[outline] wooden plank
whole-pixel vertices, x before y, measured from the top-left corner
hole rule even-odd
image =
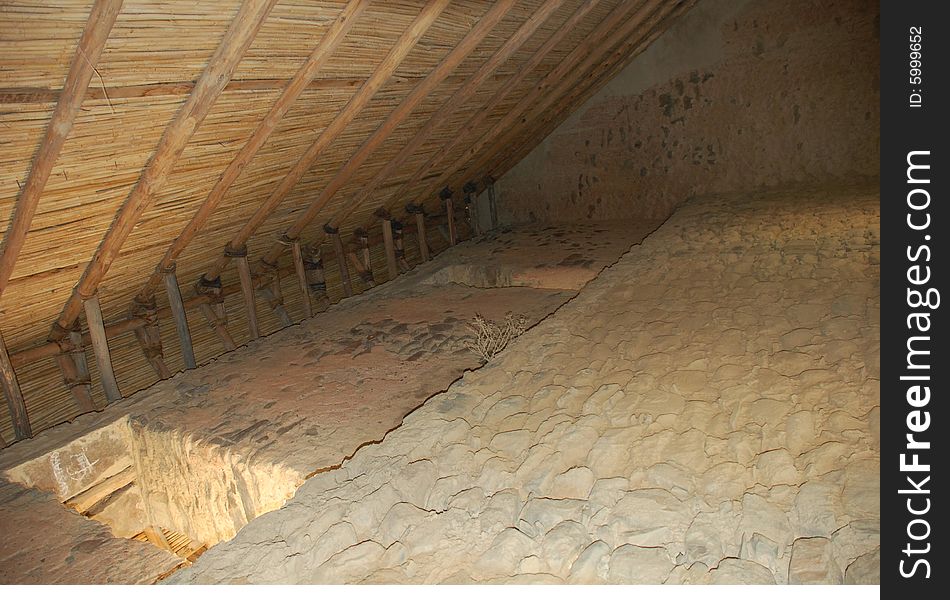
[[[344,165],[284,234],[291,239],[298,237],[342,187],[352,178],[372,153],[388,139],[390,135],[412,112],[483,40],[511,9],[515,5],[515,0],[495,0],[491,7],[479,21],[466,35],[414,89],[402,101]],[[280,256],[285,247],[276,242],[266,254],[266,260],[271,263]]]
[[[256,296],[246,251],[245,249],[243,255],[232,255],[236,260],[242,292],[244,297],[250,335],[252,340],[257,340],[260,336],[260,332],[256,307]]]
[[[134,482],[136,475],[134,467],[130,464],[127,468],[99,482],[69,499],[64,502],[66,506],[83,514],[100,502],[116,492]]]
[[[311,296],[304,265],[301,247],[299,241],[293,241],[292,248],[293,260],[298,281],[302,294],[305,318],[312,318],[314,313],[312,307]]]
[[[173,268],[164,272],[164,280],[169,303],[179,339],[182,357],[186,369],[194,369],[197,365],[191,336],[187,320],[186,312],[175,270]]]
[[[432,132],[446,121],[473,96],[495,70],[506,62],[563,3],[563,0],[546,0],[491,56],[454,92],[414,135],[407,145],[390,160],[360,191],[357,196],[347,202],[346,207],[329,220],[332,226],[338,226],[365,202],[376,195],[379,188],[392,179],[409,158],[428,140]]]
[[[239,247],[244,245],[250,237],[270,215],[311,168],[321,154],[365,108],[375,94],[389,79],[399,65],[444,9],[449,0],[429,0],[424,8],[363,85],[308,148],[239,231],[230,240],[229,247]],[[221,274],[231,260],[225,255],[212,265],[205,275],[212,279]],[[264,258],[271,263],[275,263],[282,252],[283,244],[278,244],[282,251],[268,253]],[[300,232],[292,233],[288,231],[286,239],[298,239]],[[341,256],[341,265],[345,265],[345,256]]]
[[[235,69],[277,0],[246,0],[241,6],[191,94],[167,126],[156,148],[128,197],[121,207],[57,320],[62,327],[68,327],[81,311],[82,299],[94,295],[98,285],[119,253],[123,244],[157,193],[164,185],[193,134],[201,124],[232,75]],[[50,337],[57,335],[55,329]]]
[[[348,268],[346,264],[347,260],[342,242],[337,229],[324,226],[325,233],[330,237],[334,250],[335,255],[339,268],[344,296],[348,297],[353,295],[353,290]]]
[[[85,311],[87,323],[103,389],[108,403],[113,403],[121,400],[122,396],[115,377],[100,307],[97,294],[83,300],[83,306]]]
[[[138,295],[146,298],[159,283],[159,274],[176,260],[207,222],[237,179],[271,135],[293,104],[309,86],[343,40],[357,19],[369,5],[369,0],[351,0],[341,11],[311,53],[288,82],[280,95],[244,145],[224,170],[207,196],[183,230],[166,251],[152,275]],[[243,240],[231,245],[237,247],[244,245]],[[208,277],[214,279],[218,273]]]
[[[0,381],[10,414],[16,441],[32,437],[32,432],[23,396],[1,332],[0,333]]]
[[[0,298],[6,288],[30,227],[40,198],[81,105],[87,88],[122,4],[122,0],[95,0],[72,60],[63,89],[38,150],[34,157],[28,178],[14,206],[11,221],[4,238],[0,255]]]
[[[435,184],[430,187],[430,191],[419,197],[429,197],[442,188],[454,172],[447,169],[435,169],[436,164],[447,158],[451,159],[458,155],[460,145],[476,132],[480,132],[486,120],[509,94],[516,89],[533,70],[541,64],[544,59],[590,12],[598,4],[600,0],[585,0],[571,15],[496,92],[492,97],[468,122],[462,130],[457,133],[449,143],[433,153],[428,160],[417,169],[396,192],[393,197],[397,202],[409,196],[411,188],[433,171],[443,173],[440,177],[434,179]],[[613,12],[623,12],[624,8],[618,7]]]

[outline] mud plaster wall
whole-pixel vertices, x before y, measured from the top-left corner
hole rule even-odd
[[[878,3],[871,0],[810,1],[784,0],[702,0],[682,19],[570,117],[496,184],[501,222],[598,220],[607,218],[664,217],[683,200],[694,195],[750,190],[793,182],[824,183],[877,178],[879,167],[879,96]]]

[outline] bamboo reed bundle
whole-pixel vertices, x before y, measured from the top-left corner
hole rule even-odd
[[[131,191],[169,122],[186,100],[240,6],[240,0],[188,4],[170,0],[125,0],[69,135],[47,183],[6,292],[0,300],[0,325],[12,355],[42,343],[117,211]],[[276,100],[281,90],[347,2],[343,0],[281,0],[272,10],[221,93],[97,287],[106,325],[126,319],[132,296]],[[365,224],[379,230],[373,211],[382,204],[406,223],[404,247],[410,264],[419,260],[412,225],[402,215],[406,202],[424,203],[431,214],[442,211],[430,188],[457,159],[449,155],[411,177],[429,158],[461,136],[458,147],[467,149],[484,130],[496,124],[562,59],[587,40],[595,25],[624,0],[601,0],[483,119],[481,132],[465,129],[519,68],[583,2],[567,0],[537,31],[431,131],[403,160],[403,166],[378,186],[371,198],[352,209],[352,199],[400,152],[459,87],[539,9],[543,0],[519,0],[507,15],[385,139],[325,206],[320,215],[346,214],[339,227],[344,237]],[[187,302],[192,285],[293,165],[365,81],[420,12],[423,0],[377,1],[361,16],[235,181],[197,238],[177,258],[177,274]],[[58,98],[73,49],[83,30],[93,0],[7,0],[0,8],[0,217],[6,222]],[[320,155],[275,211],[246,242],[252,262],[266,252],[365,141],[489,9],[483,0],[452,0],[375,95]],[[34,432],[77,416],[53,357],[16,367]],[[108,340],[119,385],[126,394],[153,384],[156,378],[131,332]],[[188,312],[197,363],[204,363],[223,352],[220,341],[194,308]],[[285,306],[295,320],[305,313],[288,252],[279,261]],[[172,320],[164,316],[159,322],[166,362],[173,372],[184,368]],[[231,333],[239,345],[250,339],[239,293],[225,297]],[[342,297],[341,283],[329,245],[323,253],[330,302]],[[381,244],[371,247],[371,260],[378,283],[388,278]],[[92,353],[87,349],[94,402],[105,403]],[[282,326],[271,310],[258,310],[264,336]],[[302,243],[323,238],[321,216],[302,230]],[[522,145],[544,127],[537,125],[511,132],[512,144]],[[434,253],[448,245],[434,227],[426,235]],[[12,441],[9,416],[0,410],[0,434]],[[237,272],[231,264],[221,273],[225,285],[237,284]],[[159,294],[158,310],[167,310],[167,300]],[[488,159],[480,154],[462,168]],[[326,306],[314,298],[314,311]]]

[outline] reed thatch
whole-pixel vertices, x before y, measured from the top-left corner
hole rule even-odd
[[[345,240],[359,227],[379,231],[374,211],[385,206],[406,224],[405,248],[410,265],[420,261],[412,218],[404,216],[406,203],[423,204],[430,215],[428,239],[435,252],[448,245],[437,229],[442,186],[459,191],[468,178],[483,184],[512,166],[692,3],[651,0],[518,0],[474,47],[387,135],[310,221],[299,225],[301,243],[322,245],[329,298],[313,299],[315,311],[342,297],[340,276],[322,224],[334,222]],[[33,433],[77,416],[78,410],[53,356],[36,357],[113,223],[147,169],[170,123],[203,84],[201,79],[242,7],[240,0],[201,2],[124,0],[104,44],[72,122],[41,191],[19,253],[11,252],[5,237],[3,259],[12,265],[7,286],[0,283],[0,327],[23,395]],[[271,7],[263,0],[247,0],[264,18],[223,89],[207,106],[208,112],[173,163],[168,178],[148,190],[142,212],[101,278],[91,280],[107,324],[123,321],[168,247],[180,234],[301,66],[347,6],[343,1],[281,0]],[[175,261],[184,299],[194,298],[193,283],[221,257],[224,248],[325,128],[331,125],[430,2],[419,0],[376,1],[359,13],[341,41],[237,177],[207,221]],[[22,207],[24,190],[57,108],[68,100],[67,79],[94,4],[94,0],[1,0],[0,21],[0,220],[7,224]],[[480,0],[451,0],[438,14],[378,91],[329,144],[246,243],[252,265],[289,229],[370,137],[499,3]],[[131,331],[108,338],[119,386],[125,396],[157,380]],[[458,91],[535,14],[552,11],[470,94]],[[225,351],[197,309],[187,313],[199,365]],[[289,250],[279,258],[286,310],[298,321],[305,313]],[[159,318],[165,362],[173,373],[184,366],[172,318]],[[241,294],[226,297],[230,333],[239,345],[250,338]],[[265,335],[283,326],[265,302],[257,302],[261,331]],[[371,254],[377,283],[388,279],[382,244],[375,243]],[[95,403],[105,403],[93,354],[86,348]],[[0,432],[8,443],[15,438],[10,415],[0,410]],[[238,281],[233,261],[221,274],[226,286]],[[373,178],[398,157],[401,165],[385,178]],[[167,312],[168,300],[159,286],[156,297],[159,309]],[[481,138],[500,122],[506,125],[488,139]],[[403,150],[423,127],[410,154]],[[574,55],[573,68],[558,67]]]

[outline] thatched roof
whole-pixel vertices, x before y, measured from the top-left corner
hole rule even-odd
[[[224,257],[225,246],[246,244],[253,269],[260,273],[259,259],[266,256],[293,275],[288,240],[317,246],[326,239],[324,223],[339,227],[342,236],[378,222],[373,213],[383,206],[402,219],[408,202],[423,204],[432,215],[442,210],[438,192],[500,176],[693,3],[656,0],[454,0],[410,1],[218,0],[198,3],[149,0],[3,0],[0,11],[0,219],[8,224],[0,263],[0,324],[34,432],[79,414],[52,353],[40,351],[56,339],[82,314],[82,298],[97,295],[106,324],[127,320],[136,299],[154,295],[160,310],[169,304],[160,281],[162,268],[175,264],[185,301],[196,295],[191,285],[203,274],[220,270],[225,286],[237,281],[234,262]],[[108,338],[121,391],[127,395],[157,379],[131,332]],[[213,332],[191,313],[194,349],[200,363],[224,351]],[[183,365],[172,321],[160,319],[166,362],[173,371]],[[240,298],[228,297],[229,329],[239,345],[249,339]],[[286,310],[300,318],[302,294],[285,286]],[[266,334],[282,325],[264,304],[260,326]],[[10,416],[0,410],[0,431],[8,442],[13,438]],[[105,402],[90,351],[94,402]],[[327,269],[332,297],[339,283]]]

